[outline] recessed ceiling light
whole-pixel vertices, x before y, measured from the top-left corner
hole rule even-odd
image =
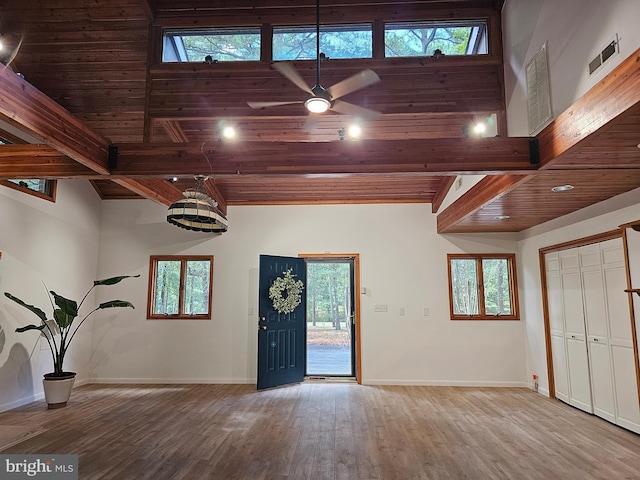
[[[235,138],[236,134],[236,132],[234,128],[230,126],[225,126],[222,132],[223,137],[227,139],[231,139]]]
[[[356,124],[353,124],[349,126],[348,132],[350,137],[353,138],[359,138],[362,132],[362,130],[360,126]]]
[[[561,192],[568,191],[574,189],[574,186],[567,184],[568,185],[564,185],[553,187],[551,190],[554,192]]]
[[[496,220],[505,220],[510,219],[510,216],[508,215],[500,215],[492,217],[494,218],[492,219]]]
[[[486,132],[487,128],[486,124],[482,122],[477,122],[473,127],[473,133],[478,136],[482,135]]]

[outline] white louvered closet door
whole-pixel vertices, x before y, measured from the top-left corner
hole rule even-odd
[[[581,277],[580,273],[578,249],[575,248],[559,252],[565,335],[565,345],[568,369],[569,391],[569,404],[593,414],[591,394],[589,366],[586,341]]]
[[[545,269],[546,273],[548,309],[550,328],[554,378],[555,394],[556,398],[569,403],[569,390],[564,325],[562,285],[558,252],[553,252],[545,255]]]
[[[640,433],[640,405],[638,397],[633,340],[626,288],[626,272],[623,245],[620,237],[608,241],[546,254],[545,261],[547,276],[547,293],[556,397],[574,406],[631,430]]]

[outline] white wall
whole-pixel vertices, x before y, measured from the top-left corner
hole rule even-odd
[[[640,46],[640,30],[637,25],[640,8],[639,0],[506,0],[503,12],[503,31],[508,129],[510,136],[528,136],[525,67],[547,40],[548,48],[552,101],[554,117],[565,110]],[[586,66],[614,37],[619,34],[620,53],[610,59],[590,77]]]
[[[124,311],[96,327],[91,377],[97,381],[200,382],[255,382],[257,342],[257,286],[259,254],[296,256],[300,253],[360,253],[361,283],[369,292],[361,297],[362,367],[364,383],[491,385],[523,385],[526,380],[522,323],[515,321],[451,321],[449,317],[446,254],[460,252],[515,252],[517,242],[505,236],[438,236],[429,204],[229,207],[230,231],[218,237],[182,230],[165,223],[165,208],[148,202],[135,201],[103,201],[99,268],[100,276],[141,273],[142,277],[128,283],[127,298],[136,305],[136,311]],[[149,256],[156,254],[214,254],[213,320],[208,321],[146,320],[146,309]],[[388,313],[373,313],[373,304],[388,304]],[[406,316],[398,316],[399,307],[404,307]],[[424,308],[429,308],[429,316],[424,316]]]
[[[0,265],[0,339],[0,411],[31,401],[42,396],[42,375],[53,370],[49,349],[41,350],[39,332],[14,333],[17,327],[40,322],[36,316],[4,297],[4,292],[8,291],[27,302],[38,306],[47,313],[52,313],[43,281],[48,288],[66,297],[76,298],[84,294],[96,278],[98,253],[100,200],[87,181],[58,181],[57,202],[53,203],[4,187],[0,187],[0,249],[2,253]],[[91,337],[91,326],[85,326],[76,339],[65,361],[65,369],[78,372],[77,381],[82,382],[87,376]]]

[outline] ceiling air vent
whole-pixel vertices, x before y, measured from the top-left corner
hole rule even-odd
[[[553,119],[553,115],[551,99],[547,49],[546,42],[540,50],[529,63],[526,68],[527,96],[529,135],[534,136]]]
[[[619,52],[618,39],[617,33],[613,40],[591,61],[588,65],[589,74],[591,75],[595,72],[608,60],[614,55]]]

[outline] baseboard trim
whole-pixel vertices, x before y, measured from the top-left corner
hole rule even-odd
[[[252,380],[244,378],[218,379],[196,378],[95,378],[87,381],[86,383],[93,384],[137,384],[152,385],[175,384],[256,384],[255,380]]]
[[[460,381],[456,380],[446,381],[409,380],[376,379],[367,379],[362,382],[363,385],[376,385],[380,386],[385,385],[396,386],[400,386],[404,385],[409,386],[432,386],[455,387],[527,387],[529,386],[527,382],[506,381]]]
[[[30,395],[29,396],[0,405],[0,412],[7,411],[33,402],[43,400],[44,398],[44,392],[39,393]]]
[[[42,391],[23,398],[9,402],[0,406],[0,412],[11,410],[33,402],[40,401],[44,400],[44,392]],[[79,379],[77,377],[74,383],[74,389],[90,383],[92,382],[88,379]]]

